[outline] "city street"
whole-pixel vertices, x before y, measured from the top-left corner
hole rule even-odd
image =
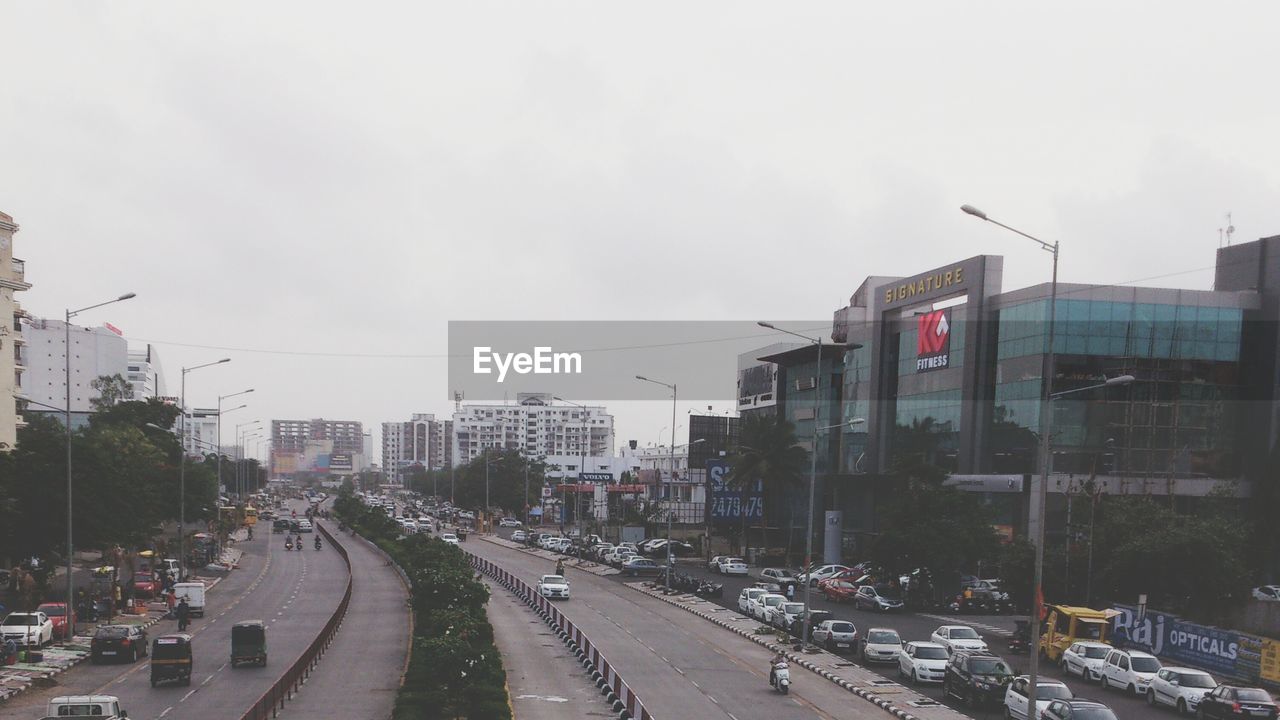
[[[341,599],[347,579],[346,566],[331,547],[317,552],[309,546],[303,551],[285,552],[283,535],[273,535],[264,527],[254,540],[238,546],[246,552],[239,566],[208,595],[205,617],[194,618],[188,632],[193,633],[194,669],[190,688],[172,684],[150,687],[148,658],[143,658],[133,665],[82,665],[58,677],[58,684],[45,690],[26,692],[0,708],[0,718],[28,719],[42,717],[49,697],[72,694],[108,694],[118,696],[132,719],[146,720],[164,717],[217,720],[240,716],[306,648],[327,621]],[[259,618],[267,623],[268,666],[230,668],[230,629],[235,622]],[[163,621],[148,630],[150,639],[176,631],[176,621]],[[350,668],[349,660],[330,653],[321,661]]]
[[[864,637],[868,629],[878,627],[896,629],[904,641],[929,640],[930,634],[939,626],[945,624],[961,624],[971,626],[981,634],[993,652],[1003,658],[1016,669],[1025,672],[1029,656],[1007,653],[1006,640],[1013,628],[1016,615],[957,615],[906,613],[886,614],[854,609],[851,605],[830,602],[814,589],[811,595],[811,607],[832,612],[835,618],[851,620],[858,630],[860,637]],[[1121,717],[1148,720],[1169,717],[1169,710],[1148,707],[1144,699],[1113,690],[1104,691],[1096,684],[1086,683],[1076,676],[1065,677],[1056,667],[1049,666],[1041,670],[1046,677],[1064,680],[1075,695],[1101,701],[1112,707]],[[758,580],[754,577],[731,577],[709,572],[704,561],[689,559],[678,561],[679,570],[692,576],[705,578],[724,585],[723,598],[710,600],[723,607],[737,611],[737,598],[741,589],[754,585]],[[921,684],[912,688],[965,714],[976,717],[1003,715],[1002,707],[989,707],[982,710],[971,710],[957,699],[944,694],[940,684]],[[895,666],[874,663],[865,665],[859,657],[849,657],[850,662],[865,667],[889,679],[899,680]],[[622,575],[611,575],[606,579],[620,584],[636,580]],[[510,529],[501,529],[501,536],[510,537]],[[761,568],[751,567],[752,575],[758,574]],[[802,590],[797,591],[797,600],[802,599]]]

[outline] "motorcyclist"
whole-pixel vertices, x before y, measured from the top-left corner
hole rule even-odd
[[[320,550],[322,545],[321,539],[318,535],[314,540],[314,546],[316,550]]]
[[[771,686],[775,685],[776,669],[779,664],[787,662],[787,658],[782,650],[778,650],[770,660],[770,666],[769,681]]]
[[[558,559],[555,570],[555,574],[562,576],[564,575],[565,568],[564,564],[563,559]]]

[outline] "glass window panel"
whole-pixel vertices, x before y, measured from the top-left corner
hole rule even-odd
[[[1089,320],[1094,321],[1109,320],[1111,316],[1111,309],[1112,303],[1103,301],[1093,301],[1087,303],[1089,307]]]
[[[1236,343],[1232,342],[1219,342],[1214,344],[1216,349],[1215,359],[1222,361],[1234,361],[1238,360],[1238,347]]]
[[[1215,347],[1216,343],[1202,341],[1196,343],[1195,357],[1199,359],[1213,359],[1215,355]]]
[[[1153,318],[1158,323],[1172,323],[1177,318],[1177,306],[1164,304],[1153,305],[1154,311]]]
[[[1067,336],[1065,345],[1060,342],[1055,342],[1058,351],[1067,354],[1086,354],[1088,346],[1088,338],[1084,336],[1074,336]]]
[[[1122,337],[1111,337],[1108,342],[1109,354],[1113,356],[1121,356],[1126,355],[1127,343],[1126,339]]]

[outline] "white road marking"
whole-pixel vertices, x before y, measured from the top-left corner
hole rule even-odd
[[[168,707],[163,711],[159,714],[158,718],[164,718],[167,714],[173,710],[173,706],[169,706],[171,707]]]
[[[183,702],[193,695],[198,691],[198,688],[190,691],[185,695],[184,695],[180,701],[180,703]]]

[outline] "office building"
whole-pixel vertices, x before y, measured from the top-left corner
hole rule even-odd
[[[92,385],[99,377],[119,375],[127,378],[129,350],[127,341],[119,330],[108,324],[98,327],[81,327],[72,323],[70,330],[71,356],[70,361],[72,414],[94,412],[93,401],[99,397]],[[22,330],[26,344],[23,353],[26,369],[23,376],[24,396],[41,405],[56,408],[66,408],[67,370],[67,330],[65,321],[28,317],[24,321]],[[31,409],[48,410],[42,406]]]
[[[15,446],[17,429],[23,424],[23,417],[18,411],[15,395],[26,396],[24,377],[25,340],[21,320],[25,315],[17,300],[16,293],[30,289],[31,285],[25,281],[25,262],[14,257],[14,236],[19,228],[11,216],[0,211],[0,452]]]
[[[167,387],[156,347],[148,342],[139,348],[129,349],[127,357],[127,371],[126,378],[132,386],[134,391],[133,399],[138,400],[163,397],[167,395]]]
[[[452,420],[436,420],[434,414],[416,413],[408,421],[382,423],[382,468],[389,482],[403,482],[402,474],[406,469],[416,466],[431,470],[444,469],[450,467],[452,455]]]

